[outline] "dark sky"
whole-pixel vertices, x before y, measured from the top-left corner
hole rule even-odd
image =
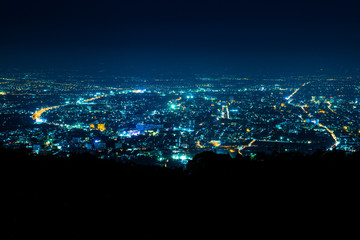
[[[360,67],[360,9],[356,1],[322,1],[278,0],[272,1],[248,0],[244,1],[210,0],[189,1],[185,0],[137,0],[61,1],[26,1],[13,0],[0,2],[0,68],[39,68],[43,67],[74,68],[79,67],[92,70],[145,72],[150,71],[236,72],[240,73],[269,72],[277,73],[288,72],[312,72],[322,68],[332,71],[354,70]]]

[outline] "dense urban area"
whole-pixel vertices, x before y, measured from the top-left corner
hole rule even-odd
[[[299,239],[318,238],[351,239],[358,235],[357,216],[360,175],[360,27],[359,1],[351,0],[334,1],[322,0],[190,0],[115,0],[93,1],[89,0],[21,1],[1,1],[0,10],[0,164],[2,212],[1,240],[127,239],[131,240],[246,239]]]
[[[28,239],[30,235],[40,239],[86,239],[90,238],[109,239],[177,239],[218,237],[227,239],[247,234],[270,234],[289,237],[288,232],[307,234],[318,226],[318,217],[308,218],[314,213],[328,219],[324,223],[337,224],[334,215],[352,212],[345,207],[356,198],[355,185],[358,181],[360,120],[359,115],[359,77],[318,75],[314,76],[270,77],[195,75],[180,77],[165,76],[151,77],[131,77],[82,74],[78,72],[35,72],[30,73],[2,74],[0,80],[0,136],[1,174],[4,178],[5,214],[4,239]],[[339,212],[333,209],[335,193],[346,201]],[[301,219],[302,224],[295,224],[293,219]]]
[[[24,148],[31,150],[34,155],[47,155],[66,157],[73,153],[82,153],[87,152],[102,159],[111,159],[123,162],[129,161],[166,167],[183,166],[197,154],[206,151],[228,154],[234,158],[238,155],[254,157],[259,152],[271,153],[275,151],[312,153],[318,149],[327,150],[337,149],[352,152],[359,149],[360,122],[360,78],[356,76],[329,76],[325,75],[277,77],[215,76],[194,75],[183,77],[164,76],[160,77],[133,77],[92,75],[73,72],[30,72],[28,73],[2,73],[0,80],[0,139],[2,147],[15,149]]]

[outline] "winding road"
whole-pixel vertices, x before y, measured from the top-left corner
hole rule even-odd
[[[293,92],[292,94],[285,98],[288,102],[288,104],[290,104],[294,106],[299,107],[311,118],[311,114],[306,111],[303,106],[292,104],[290,99],[303,87],[311,83],[312,82],[309,82],[305,83],[300,87]],[[340,144],[340,143],[334,132],[326,126],[320,123],[318,123],[318,127],[319,126],[323,128],[328,132],[329,132],[331,136],[335,142],[329,149],[330,150],[331,150],[335,147]],[[331,103],[329,101],[328,104],[330,104],[329,107],[330,110],[335,113],[330,107],[331,107]]]
[[[76,103],[69,103],[67,104],[61,105],[49,107],[43,108],[35,112],[31,117],[33,120],[37,120],[41,119],[41,116],[44,112],[61,107],[73,104],[78,104]],[[84,100],[86,102],[94,101],[95,100],[106,96],[108,95],[103,95],[99,96]]]

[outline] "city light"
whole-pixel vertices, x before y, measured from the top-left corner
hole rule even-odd
[[[143,93],[147,90],[145,89],[141,89],[143,90],[134,90],[133,93]]]
[[[35,119],[36,123],[42,123],[47,122],[45,120],[40,118],[37,118]]]
[[[331,81],[337,84],[332,89],[328,81],[314,80],[294,82],[289,80],[279,84],[278,81],[258,84],[248,81],[246,83],[236,80],[239,84],[238,88],[220,84],[219,87],[205,87],[205,92],[195,84],[186,88],[173,84],[168,86],[168,90],[163,90],[163,85],[159,86],[153,85],[151,91],[141,95],[146,90],[142,89],[122,88],[121,92],[116,88],[97,86],[95,94],[92,88],[76,89],[70,84],[47,84],[44,93],[49,94],[58,90],[61,85],[64,89],[60,99],[53,100],[47,96],[24,94],[23,108],[32,95],[35,102],[45,106],[32,113],[31,117],[35,123],[46,127],[43,132],[36,128],[17,132],[16,138],[10,130],[3,133],[3,144],[28,143],[40,145],[39,154],[48,151],[52,154],[74,150],[79,148],[83,151],[95,151],[108,157],[118,157],[122,154],[143,154],[158,159],[171,159],[166,163],[169,167],[172,161],[183,164],[198,152],[211,150],[229,154],[238,153],[246,157],[254,152],[263,151],[268,152],[272,149],[276,149],[279,144],[287,144],[287,151],[298,151],[311,152],[323,146],[330,150],[337,148],[352,152],[357,146],[356,138],[360,136],[360,122],[352,115],[359,105],[358,97],[350,95],[350,100],[345,102],[346,95],[340,92],[339,81]],[[8,106],[6,101],[3,105],[9,115],[18,105]],[[344,79],[344,86],[348,86],[348,93],[357,88]],[[79,130],[74,137],[63,137],[75,130]],[[29,114],[28,110],[20,110],[22,114]],[[53,136],[50,145],[48,136]],[[11,92],[9,88],[1,92]],[[196,101],[189,101],[197,96]],[[7,80],[2,87],[9,84]],[[334,91],[339,93],[334,95]]]

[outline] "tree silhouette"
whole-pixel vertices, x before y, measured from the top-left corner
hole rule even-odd
[[[273,220],[267,220],[264,224],[260,224],[259,219],[264,219],[264,213],[279,214],[286,204],[294,204],[287,208],[287,219],[297,215],[293,210],[302,208],[304,202],[300,204],[293,203],[291,199],[305,196],[313,201],[327,190],[332,193],[337,189],[348,189],[358,182],[360,152],[350,153],[338,150],[330,151],[319,150],[308,156],[298,152],[275,152],[268,154],[261,152],[252,158],[239,155],[232,159],[229,154],[217,154],[211,151],[200,153],[188,162],[186,169],[178,168],[170,169],[158,166],[138,164],[131,162],[121,163],[109,160],[100,160],[90,154],[74,154],[69,158],[57,158],[49,156],[32,156],[27,149],[13,150],[0,148],[0,169],[3,180],[2,195],[4,199],[5,218],[7,231],[3,232],[5,239],[28,239],[30,235],[41,239],[98,237],[103,238],[123,238],[140,239],[145,237],[157,239],[195,236],[204,237],[224,234],[223,227],[229,231],[231,223],[221,220],[226,226],[221,226],[215,215],[223,214],[222,219],[226,219],[225,213],[232,214],[229,219],[243,220],[249,224],[236,223],[235,229],[241,228],[243,232],[252,227],[257,231],[264,230],[267,223],[270,227]],[[200,223],[205,224],[205,228],[198,227]],[[276,208],[276,213],[271,213]]]

